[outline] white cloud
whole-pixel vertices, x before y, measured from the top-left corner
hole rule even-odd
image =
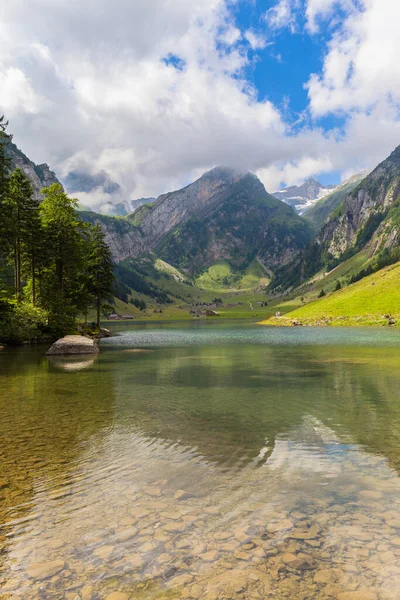
[[[241,32],[238,28],[233,26],[228,26],[219,36],[219,38],[221,42],[228,46],[232,46],[238,42],[242,36]]]
[[[355,11],[346,0],[339,0],[348,17],[334,29],[321,74],[314,74],[309,83],[310,110],[316,119],[333,111],[347,111],[348,123],[345,133],[304,130],[293,133],[279,110],[271,102],[258,100],[256,91],[244,76],[254,51],[264,48],[273,33],[285,26],[295,31],[302,9],[299,0],[282,0],[266,14],[267,31],[238,29],[229,11],[233,0],[205,0],[195,3],[184,0],[97,0],[95,8],[92,2],[77,0],[17,0],[0,4],[0,113],[5,113],[16,142],[35,162],[47,162],[63,177],[72,169],[95,173],[104,169],[129,197],[152,196],[184,185],[201,172],[220,163],[258,171],[271,190],[283,180],[289,184],[322,171],[373,166],[373,161],[383,158],[399,141],[395,104],[400,96],[399,73],[395,61],[400,49],[396,29],[400,9],[394,0],[378,0],[365,0],[365,12]],[[307,0],[305,17],[316,26],[332,12],[334,1]],[[99,189],[85,200],[93,207],[105,201]]]
[[[18,68],[9,66],[0,73],[1,107],[7,114],[11,118],[19,113],[24,113],[33,114],[38,113],[45,108],[47,104],[45,99],[36,94],[28,77]]]
[[[379,103],[400,104],[400,72],[398,66],[398,58],[400,54],[400,37],[398,33],[398,22],[400,18],[400,3],[396,0],[364,0],[360,10],[351,12],[332,38],[324,63],[322,74],[312,76],[309,82],[310,106],[313,114],[318,117],[333,112],[356,110],[367,110]]]
[[[273,29],[289,28],[294,32],[296,28],[297,16],[297,12],[300,6],[300,0],[277,0],[279,1],[265,13],[264,17],[268,25]]]
[[[275,164],[264,169],[260,169],[256,174],[264,184],[266,188],[272,192],[280,189],[282,182],[285,182],[286,185],[297,185],[302,183],[305,179],[318,173],[330,172],[333,168],[332,161],[327,157],[313,158],[308,157],[295,161],[286,162],[279,164]]]
[[[264,181],[295,183],[308,175],[333,170],[341,170],[345,173],[371,168],[388,155],[400,142],[400,72],[398,68],[398,57],[400,53],[400,38],[398,34],[398,23],[400,16],[400,4],[398,0],[304,0],[303,7],[291,0],[280,0],[268,13],[272,25],[293,28],[293,23],[300,23],[304,18],[306,30],[315,35],[324,26],[324,33],[330,37],[324,57],[322,71],[311,75],[307,84],[309,100],[309,111],[316,124],[320,118],[336,115],[345,119],[342,131],[333,130],[326,136],[318,159],[308,144],[308,156],[270,166],[262,171]]]
[[[244,35],[245,39],[249,42],[250,46],[253,50],[262,49],[264,49],[267,45],[267,40],[265,36],[261,34],[256,33],[254,30],[250,29],[246,31]]]
[[[0,110],[12,116],[10,129],[15,135],[15,140],[33,160],[48,162],[64,176],[70,168],[87,168],[90,173],[104,168],[132,196],[161,193],[189,178],[191,174],[219,163],[239,164],[243,162],[262,161],[265,153],[270,154],[271,139],[284,136],[284,127],[278,110],[269,102],[257,102],[253,88],[241,75],[247,65],[249,44],[253,49],[262,48],[265,40],[254,32],[247,32],[246,39],[233,24],[225,0],[208,0],[194,5],[183,0],[136,0],[98,1],[95,11],[90,3],[76,1],[18,0],[0,7],[1,32],[5,34],[0,39],[0,77],[4,78],[11,68],[20,74],[20,87],[7,85],[8,94],[0,94]],[[28,110],[36,116],[27,119]]]
[[[331,17],[335,7],[345,11],[352,11],[357,9],[353,0],[306,0],[306,11],[305,11],[308,29],[313,33],[317,32],[319,28],[319,23],[323,20]]]

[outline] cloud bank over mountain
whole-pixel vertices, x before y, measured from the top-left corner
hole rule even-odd
[[[238,18],[238,9],[252,10],[249,0],[207,0],[197,4],[182,0],[116,0],[112,3],[107,0],[15,0],[0,6],[0,112],[8,117],[15,142],[36,162],[48,162],[62,179],[72,172],[85,172],[95,178],[103,171],[115,185],[116,199],[153,196],[182,186],[217,164],[254,170],[270,190],[299,182],[312,175],[340,171],[345,176],[377,163],[400,142],[400,73],[396,64],[400,43],[396,29],[400,8],[396,0],[281,0],[276,3],[259,1],[257,15],[250,24]],[[280,41],[288,30],[291,36],[306,35],[319,40],[322,64],[321,72],[310,72],[304,83],[309,101],[300,119],[289,119],[283,106],[260,93],[252,74],[271,48],[285,61],[285,45]],[[114,195],[100,188],[84,193],[85,204],[95,207]],[[264,81],[268,90],[270,74],[265,68]]]

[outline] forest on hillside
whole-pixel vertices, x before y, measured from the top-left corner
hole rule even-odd
[[[29,341],[50,341],[76,330],[78,314],[87,317],[90,308],[96,310],[98,329],[103,310],[107,308],[112,297],[114,277],[111,255],[100,227],[82,221],[76,211],[77,200],[68,197],[60,184],[55,183],[41,191],[42,201],[37,198],[30,182],[21,169],[12,170],[10,161],[7,157],[6,147],[13,137],[6,132],[7,124],[1,116],[0,121],[0,343],[21,343]]]

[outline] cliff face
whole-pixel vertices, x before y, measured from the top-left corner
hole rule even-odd
[[[6,154],[11,160],[12,169],[19,167],[29,179],[33,187],[35,196],[41,198],[40,192],[44,187],[48,187],[54,183],[60,183],[54,172],[50,170],[49,166],[46,164],[37,165],[26,156],[23,152],[19,150],[15,144],[11,142],[6,146]]]
[[[228,169],[218,168],[207,173],[197,181],[181,190],[160,196],[154,204],[142,206],[126,219],[107,217],[86,212],[83,218],[101,224],[116,262],[153,252],[171,264],[193,275],[221,259],[226,259],[239,268],[255,258],[270,272],[289,261],[310,241],[312,236],[311,227],[288,206],[267,193],[261,182],[253,174],[245,174]]]
[[[332,268],[364,248],[370,259],[385,250],[391,252],[399,247],[400,243],[400,146],[368,175],[362,179],[350,193],[346,194],[343,200],[332,213],[313,242],[290,264],[281,268],[275,277],[273,284],[276,289],[282,290],[297,286],[313,277],[320,270]]]
[[[354,175],[340,185],[332,192],[319,200],[312,206],[303,213],[304,218],[310,222],[315,227],[316,231],[320,231],[331,214],[343,201],[361,182],[369,173],[366,171]]]
[[[218,260],[225,259],[238,268],[244,267],[255,258],[271,273],[276,267],[288,263],[311,239],[311,228],[288,206],[268,194],[260,181],[253,174],[246,174],[232,183],[226,193],[221,196],[218,192],[218,199],[191,217],[183,224],[172,229],[169,235],[163,238],[157,249],[157,253],[166,261],[194,275]]]
[[[118,263],[128,258],[135,258],[147,252],[148,247],[141,231],[125,219],[121,217],[115,217],[98,214],[91,211],[84,211],[79,214],[86,221],[101,226],[106,238],[106,241],[111,251],[114,262]]]
[[[241,174],[230,169],[216,168],[204,175],[194,183],[180,190],[160,196],[154,204],[150,207],[146,205],[136,210],[128,220],[134,224],[138,225],[143,233],[149,247],[155,247],[162,239],[166,235],[177,226],[181,226],[195,215],[199,216],[214,206],[228,198],[231,192],[231,186],[243,176]]]
[[[353,246],[369,242],[377,234],[381,234],[380,247],[390,247],[399,235],[393,211],[396,207],[400,192],[400,146],[353,190],[346,198],[333,214],[321,231],[318,240],[330,257],[337,259]],[[385,239],[385,234],[390,232],[390,239]]]
[[[126,217],[115,217],[84,210],[80,215],[87,221],[101,225],[116,263],[153,253],[191,275],[196,275],[221,259],[227,260],[237,269],[245,268],[255,259],[270,273],[291,261],[312,239],[312,227],[290,207],[267,193],[263,185],[254,175],[218,166],[184,188],[161,196],[151,204],[147,202]],[[37,198],[41,197],[40,190],[60,181],[46,164],[36,165],[11,142],[6,150],[14,168],[20,167],[31,181]],[[67,181],[71,191],[84,185],[89,189],[94,185],[112,185],[103,173],[82,179],[82,173],[76,172]]]

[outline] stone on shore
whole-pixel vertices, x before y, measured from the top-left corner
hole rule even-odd
[[[99,354],[99,346],[95,340],[79,335],[69,335],[62,338],[55,342],[48,351],[46,354],[50,356],[55,355],[62,355],[66,356],[69,355],[94,354]]]

